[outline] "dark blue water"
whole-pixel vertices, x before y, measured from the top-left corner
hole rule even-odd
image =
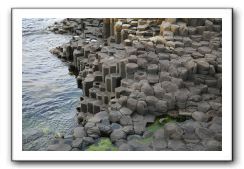
[[[48,52],[50,49],[69,41],[71,37],[67,35],[60,35],[52,33],[46,30],[47,26],[52,24],[58,19],[44,19],[23,19],[22,22],[23,44],[22,77],[23,78],[22,83],[22,110],[23,150],[46,150],[49,141],[56,134],[62,134],[69,135],[75,123],[75,119],[74,118],[79,101],[78,99],[82,92],[76,85],[76,81],[74,76],[69,75],[67,63],[63,62]]]

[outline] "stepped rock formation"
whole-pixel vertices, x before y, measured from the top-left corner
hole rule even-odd
[[[121,151],[164,150],[221,150],[222,144],[222,45],[222,20],[215,18],[160,18],[148,19],[131,18],[77,19],[68,18],[50,27],[50,30],[56,33],[66,33],[74,35],[70,42],[49,51],[70,63],[70,70],[77,72],[77,86],[83,90],[83,94],[80,98],[80,106],[77,115],[79,126],[74,129],[74,134],[71,146],[66,145],[65,141],[60,141],[58,146],[50,145],[49,150],[71,150],[84,150],[88,145],[92,144],[101,137],[108,137]],[[183,122],[175,121],[169,122],[155,132],[150,133],[146,129],[148,125],[154,123],[156,119],[166,116],[187,119]],[[141,142],[146,138],[152,138],[149,143]]]

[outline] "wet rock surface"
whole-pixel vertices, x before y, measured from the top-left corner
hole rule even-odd
[[[222,39],[221,24],[221,19],[180,19],[174,18],[156,19],[120,19],[116,18],[94,19],[76,19],[68,18],[48,28],[55,33],[65,33],[74,35],[70,42],[61,46],[54,48],[50,52],[70,63],[70,70],[77,73],[77,86],[83,90],[83,95],[80,99],[81,103],[77,115],[79,126],[74,129],[73,139],[70,145],[64,142],[58,142],[49,146],[49,150],[84,150],[97,143],[102,137],[106,137],[117,150],[124,151],[216,151],[222,150],[222,101]]]

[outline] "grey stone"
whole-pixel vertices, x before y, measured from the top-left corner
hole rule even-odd
[[[122,116],[120,111],[110,111],[109,116],[109,120],[114,123],[116,122],[120,122],[119,121],[121,117]]]
[[[166,140],[162,139],[163,140],[159,139],[154,140],[152,142],[152,146],[154,151],[158,151],[165,150],[166,149],[168,145]]]
[[[159,53],[158,56],[159,56],[159,60],[169,60],[169,54],[167,53]]]
[[[148,145],[142,143],[138,140],[130,140],[131,141],[128,141],[129,146],[130,144],[130,148],[131,146],[133,150],[136,151],[150,151],[151,150]]]
[[[84,148],[90,145],[95,143],[95,140],[91,137],[83,137],[83,142],[82,147]]]
[[[191,134],[195,132],[195,129],[201,127],[201,126],[200,122],[196,121],[194,121],[191,119],[189,120],[187,120],[182,123],[181,122],[181,127],[184,131],[186,133],[190,133]]]
[[[161,73],[163,71],[167,72],[169,68],[170,64],[169,60],[160,60],[159,62],[159,66]]]
[[[153,134],[154,139],[158,139],[159,140],[167,138],[165,136],[165,131],[163,127],[159,129],[155,132]]]
[[[154,95],[154,91],[152,87],[147,83],[143,83],[142,87],[141,88],[141,92],[143,92],[148,96],[153,96]]]
[[[121,129],[122,127],[120,124],[116,123],[112,123],[111,126],[112,130]]]
[[[133,113],[132,110],[129,109],[125,107],[122,107],[120,110],[121,114],[124,116],[128,115],[129,116]]]
[[[137,100],[133,98],[129,98],[127,101],[127,107],[134,112],[136,110],[137,106]]]
[[[135,134],[142,135],[146,128],[146,122],[142,121],[138,121],[140,122],[134,122],[134,128]]]
[[[120,124],[123,126],[132,125],[132,121],[131,117],[127,115],[123,115],[120,119]]]
[[[162,99],[165,93],[165,91],[161,86],[161,84],[157,84],[159,85],[155,85],[153,86],[155,97],[160,98]]]
[[[94,123],[98,123],[105,119],[109,119],[109,115],[108,112],[104,111],[102,111],[100,112],[95,114],[93,118],[89,119],[89,121]]]
[[[49,145],[47,149],[49,151],[69,151],[73,148],[69,145],[67,144],[52,144],[54,145]]]
[[[191,143],[196,144],[200,142],[199,138],[197,137],[195,133],[186,133],[188,132],[184,133],[183,138],[186,143]]]
[[[72,141],[72,147],[75,148],[81,148],[82,147],[83,139],[84,138],[76,138],[76,139]]]
[[[211,106],[206,102],[202,102],[198,103],[198,111],[206,113],[206,112],[210,110]]]
[[[203,140],[205,139],[209,139],[214,137],[214,133],[210,130],[206,128],[200,127],[199,127],[195,129],[195,132],[198,137]]]
[[[178,90],[175,94],[176,102],[176,106],[177,104],[178,108],[182,109],[186,108],[186,103],[189,96],[189,92],[188,90],[184,88],[185,89]]]
[[[114,129],[110,136],[110,138],[112,142],[116,142],[118,140],[127,138],[126,137],[126,133],[121,129],[116,129],[115,131]]]
[[[138,67],[141,69],[146,69],[147,67],[148,62],[147,61],[145,58],[138,58],[137,61]]]
[[[84,127],[76,127],[74,130],[73,136],[76,138],[81,138],[86,136],[86,133]]]
[[[170,123],[166,123],[164,127],[165,131],[165,135],[171,139],[179,139],[181,138],[183,134],[183,131],[176,123],[172,122],[168,122]]]
[[[119,151],[132,151],[133,150],[130,146],[130,145],[123,143],[125,144],[121,144],[119,147]]]
[[[187,36],[188,34],[188,30],[187,26],[183,25],[180,25],[179,30],[179,35],[183,36]]]
[[[99,128],[94,124],[96,123],[88,123],[90,122],[86,123],[85,128],[86,131],[88,136],[90,137],[97,138],[99,137],[101,133],[100,132]]]
[[[136,112],[143,115],[144,113],[145,115],[148,111],[147,105],[145,101],[141,100],[140,99],[137,103]]]
[[[211,53],[212,50],[208,47],[204,46],[200,47],[199,46],[198,51],[202,54],[207,54]]]
[[[161,84],[163,89],[167,90],[166,91],[166,92],[171,93],[172,92],[176,92],[178,89],[177,85],[171,82],[167,81],[163,81]]]
[[[196,111],[192,113],[192,118],[197,121],[204,122],[206,122],[208,120],[208,116],[204,113],[199,111]]]
[[[143,138],[139,135],[134,134],[136,135],[131,135],[127,136],[127,139],[128,141],[133,140],[139,140]]]
[[[108,124],[98,123],[97,125],[100,131],[101,135],[107,136],[112,132],[112,128],[111,128],[110,124]]]
[[[169,73],[167,72],[162,71],[161,73],[160,71],[160,81],[159,79],[160,82],[167,81],[171,81],[171,77]]]
[[[184,141],[178,140],[168,140],[168,148],[169,148],[175,151],[182,151],[186,150],[186,145],[182,142]]]
[[[175,102],[175,97],[173,93],[166,93],[164,97],[164,98],[167,102],[168,111],[169,110],[173,110],[175,108],[176,100]]]
[[[216,140],[211,139],[207,141],[206,140],[206,144],[205,147],[206,145],[206,150],[209,151],[221,151],[221,143],[220,142]]]
[[[167,101],[159,100],[158,101],[156,104],[156,109],[159,113],[160,115],[165,114],[166,114],[167,110],[168,110],[167,107]]]
[[[134,134],[134,127],[131,125],[126,125],[128,126],[124,126],[122,130],[128,135],[133,134]]]
[[[148,108],[148,112],[151,113],[155,113],[157,109],[156,106],[157,101],[158,103],[158,99],[156,97],[152,96],[148,96],[146,97],[146,101]]]
[[[202,61],[198,61],[197,64],[197,68],[199,73],[202,74],[208,74],[208,73],[210,66],[208,62]]]

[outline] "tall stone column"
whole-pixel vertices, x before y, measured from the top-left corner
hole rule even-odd
[[[104,18],[103,21],[103,38],[106,39],[110,36],[110,18]]]

